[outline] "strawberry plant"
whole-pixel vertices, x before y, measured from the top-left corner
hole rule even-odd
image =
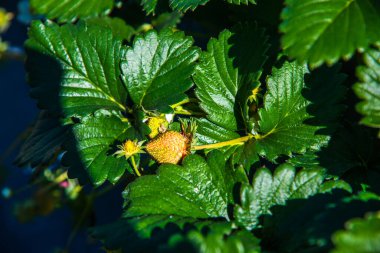
[[[201,0],[83,1],[30,0],[30,8],[38,19],[31,22],[25,44],[27,78],[31,94],[41,111],[15,162],[20,166],[31,165],[40,173],[58,162],[58,168],[50,172],[53,181],[76,190],[68,195],[73,199],[88,196],[81,186],[91,187],[94,192],[121,185],[125,190],[121,194],[124,200],[122,217],[107,225],[94,224],[87,230],[90,236],[102,242],[104,249],[125,252],[276,252],[379,252],[380,170],[379,162],[380,88],[380,2],[376,0],[305,0],[263,1],[247,0],[209,1]],[[90,202],[98,195],[91,193]]]

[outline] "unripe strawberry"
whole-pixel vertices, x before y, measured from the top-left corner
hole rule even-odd
[[[146,150],[154,159],[160,163],[166,163],[177,164],[184,157],[188,154],[189,144],[189,139],[181,133],[173,131],[167,131],[167,132],[160,134],[146,145]]]

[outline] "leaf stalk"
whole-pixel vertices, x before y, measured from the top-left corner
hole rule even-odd
[[[194,146],[193,145],[192,150],[196,151],[197,150],[210,149],[214,149],[223,147],[228,146],[241,145],[245,143],[247,141],[254,137],[253,135],[248,135],[243,137],[242,137],[227,141],[216,143],[204,145]]]
[[[140,177],[141,175],[139,171],[135,161],[134,156],[131,156],[131,162],[134,170],[137,176]]]

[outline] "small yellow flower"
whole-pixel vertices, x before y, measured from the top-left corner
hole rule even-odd
[[[0,33],[4,32],[9,26],[12,19],[14,15],[12,14],[14,13],[7,12],[2,8],[0,8]]]
[[[131,141],[133,140],[126,140],[122,145],[118,145],[119,150],[117,150],[114,154],[119,158],[124,156],[127,159],[136,154],[145,153],[142,149],[142,145],[144,141],[142,141],[138,142],[137,140]]]
[[[249,102],[252,103],[253,101],[257,102],[258,98],[259,97],[261,96],[260,92],[261,90],[260,86],[258,86],[252,90],[251,93],[252,93],[248,98]]]

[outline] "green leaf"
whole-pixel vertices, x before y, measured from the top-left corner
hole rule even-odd
[[[237,5],[242,5],[240,4],[248,5],[249,3],[254,4],[256,4],[256,1],[254,0],[225,0],[229,3]]]
[[[119,65],[121,56],[123,55],[122,40],[114,37],[111,30],[97,25],[87,25],[83,23],[76,25],[69,24],[61,26],[51,23],[43,24],[38,21],[32,23],[29,33],[30,38],[26,41],[27,59],[26,66],[29,82],[32,88],[31,95],[37,99],[40,107],[45,108],[54,113],[63,113],[65,117],[77,116],[82,117],[94,112],[99,109],[115,110],[116,111],[125,110],[125,105],[127,93],[119,78],[120,74]]]
[[[303,153],[308,149],[317,150],[328,142],[330,136],[317,134],[317,131],[323,129],[323,127],[305,121],[313,119],[307,110],[311,102],[304,98],[303,93],[306,87],[304,76],[307,72],[306,68],[294,62],[292,63],[285,62],[282,67],[278,69],[274,68],[271,75],[267,80],[267,92],[264,98],[264,107],[258,111],[260,119],[258,123],[258,131],[260,135],[256,137],[255,147],[259,154],[273,161],[280,155],[291,155],[291,153]]]
[[[330,135],[336,131],[341,122],[339,116],[342,116],[346,108],[343,102],[344,101],[347,89],[344,85],[346,75],[340,72],[340,64],[337,64],[331,67],[322,66],[314,70],[309,74],[305,76],[306,89],[302,93],[303,97],[312,103],[307,108],[307,112],[311,115],[311,119],[307,120],[307,124],[324,127],[317,133]]]
[[[116,38],[124,39],[128,41],[132,38],[132,36],[136,34],[136,33],[135,29],[131,26],[125,23],[126,22],[122,19],[114,17],[99,17],[95,18],[92,18],[85,21],[89,25],[98,25],[112,30],[113,34]]]
[[[200,5],[204,5],[210,1],[208,0],[169,0],[169,4],[172,9],[176,11],[185,12],[189,10],[195,11],[194,10]],[[141,0],[141,5],[143,6],[144,12],[145,10],[147,14],[154,14],[156,9],[159,2],[158,0]],[[237,5],[242,5],[240,4],[248,5],[249,3],[253,4],[257,4],[255,0],[225,0],[229,3]]]
[[[172,11],[174,12],[165,12],[161,14],[151,21],[152,25],[155,29],[159,31],[168,28],[174,28],[180,23],[181,19],[183,16],[183,14],[177,11]]]
[[[319,165],[318,156],[313,152],[309,151],[307,152],[299,155],[295,155],[289,158],[286,162],[290,164],[295,167],[304,168],[309,168],[320,167]]]
[[[123,252],[204,252],[223,252],[227,253],[244,252],[260,252],[259,240],[247,231],[237,231],[232,229],[233,223],[216,221],[198,221],[192,218],[185,218],[176,216],[153,215],[138,217],[121,219],[111,224],[93,228],[90,230],[90,234],[97,239],[101,239],[104,243],[105,248],[113,250],[119,249]]]
[[[207,3],[210,0],[169,0],[169,4],[172,9],[177,10],[183,12],[185,12],[190,9],[190,10],[194,11],[199,5],[203,5]]]
[[[357,75],[361,82],[354,85],[354,90],[359,98],[364,100],[357,105],[357,111],[365,116],[361,121],[361,123],[371,127],[380,128],[380,46],[375,49],[368,50],[364,55],[364,61],[367,66],[362,66],[357,68]]]
[[[63,1],[57,0],[31,0],[30,5],[31,9],[34,14],[40,14],[44,15],[49,19],[57,19],[59,23],[72,22],[79,18],[85,18],[97,16],[106,14],[110,12],[113,8],[114,4],[114,0],[104,0],[100,1],[94,0],[67,0]]]
[[[332,136],[328,146],[317,153],[319,162],[321,166],[328,169],[328,174],[340,176],[346,172],[356,167],[362,169],[370,167],[371,160],[376,161],[375,142],[370,131],[364,127],[356,126],[345,126]]]
[[[127,131],[130,126],[129,123],[122,122],[120,118],[105,111],[98,111],[94,115],[90,115],[83,118],[80,123],[74,125],[72,129],[73,136],[65,146],[67,153],[65,154],[63,164],[70,166],[69,177],[81,177],[81,175],[76,175],[77,171],[81,169],[86,171],[88,176],[93,184],[97,186],[108,180],[112,183],[116,183],[124,173],[127,170],[131,171],[130,165],[126,159],[122,158],[117,158],[113,155],[116,150],[116,146],[127,139],[128,135]],[[128,139],[135,139],[130,137]]]
[[[328,0],[324,1],[314,0],[306,0],[302,1],[292,0],[286,0],[287,7],[283,10],[282,15],[283,22],[279,28],[284,34],[282,40],[282,46],[287,54],[302,62],[306,61],[312,65],[317,66],[325,62],[330,64],[335,63],[340,57],[349,58],[357,48],[366,48],[369,44],[380,40],[380,33],[377,31],[380,26],[380,2],[376,0]]]
[[[237,96],[239,91],[246,83],[245,77],[252,73],[258,77],[262,66],[266,59],[265,53],[268,47],[266,43],[267,39],[263,33],[263,31],[256,26],[252,27],[248,25],[235,27],[236,32],[231,32],[227,30],[220,33],[218,40],[214,39],[210,40],[207,47],[207,51],[202,53],[199,64],[197,65],[194,80],[197,87],[196,94],[200,101],[200,107],[206,112],[208,120],[221,127],[227,130],[234,131],[238,130],[238,120],[235,116],[247,108],[245,99],[238,100]],[[242,52],[245,48],[250,48],[249,51]]]
[[[232,192],[230,178],[226,176],[225,161],[223,156],[219,151],[214,151],[209,154],[206,161],[198,155],[190,155],[185,158],[182,166],[169,164],[165,164],[161,165],[156,175],[150,175],[138,178],[132,183],[128,185],[125,194],[127,208],[125,212],[125,217],[131,217],[143,215],[174,215],[186,217],[200,218],[223,217],[228,219],[227,210],[227,205]]]
[[[69,131],[69,126],[63,126],[59,119],[50,115],[45,111],[41,111],[36,122],[33,127],[30,134],[21,147],[21,149],[15,161],[16,165],[21,167],[29,165],[32,167],[35,167],[39,165],[45,165],[50,163],[60,150],[63,143],[68,137]]]
[[[356,126],[345,125],[338,130],[331,138],[328,145],[316,153],[308,152],[304,154],[296,156],[287,161],[297,166],[304,167],[318,166],[327,169],[327,174],[342,177],[346,172],[356,168],[360,171],[365,170],[372,167],[371,162],[377,163],[376,155],[374,151],[375,148],[372,134],[366,127],[355,125]]]
[[[170,238],[177,233],[181,233],[181,231],[186,224],[195,222],[195,219],[176,216],[158,215],[152,215],[148,216],[144,216],[131,218],[123,218],[113,223],[101,226],[95,227],[90,230],[90,235],[97,239],[99,239],[103,241],[106,248],[111,250],[122,249],[122,252],[156,252],[160,245],[165,245]]]
[[[341,253],[360,252],[373,253],[380,252],[380,213],[367,215],[364,219],[357,218],[348,221],[345,226],[346,230],[339,231],[334,234],[332,238],[335,245],[335,249],[330,252],[335,253]]]
[[[270,213],[269,209],[275,205],[284,205],[287,200],[292,199],[306,198],[319,192],[319,191],[324,179],[324,170],[320,169],[304,169],[297,173],[296,172],[295,168],[287,164],[283,164],[276,169],[273,174],[268,169],[264,168],[258,169],[254,176],[252,186],[248,185],[242,185],[241,192],[241,206],[236,206],[234,212],[237,223],[249,229],[253,229],[257,226],[259,216]]]
[[[124,82],[134,103],[141,106],[146,110],[154,111],[167,112],[171,111],[170,105],[177,103],[186,98],[185,92],[193,85],[190,77],[194,70],[194,63],[197,59],[199,54],[199,49],[192,47],[193,41],[190,37],[185,37],[184,33],[180,32],[176,32],[166,29],[157,34],[157,31],[149,31],[144,36],[140,36],[135,39],[132,48],[128,48],[126,53],[121,62],[122,76]]]
[[[155,9],[158,3],[158,0],[141,0],[141,5],[143,6],[143,10],[148,14],[146,15],[150,14],[155,13]]]
[[[179,249],[175,252],[180,252],[181,246],[184,245],[190,245],[195,249],[191,252],[212,253],[222,252],[225,253],[257,253],[261,252],[260,247],[260,241],[249,232],[247,231],[233,231],[232,227],[232,223],[215,223],[208,226],[207,232],[202,232],[198,230],[191,230],[186,235],[178,236],[173,236],[169,242],[168,248],[170,248]]]
[[[208,50],[202,53],[200,62],[196,68],[194,79],[197,87],[196,94],[200,101],[200,108],[207,113],[206,119],[199,120],[198,128],[197,132],[198,144],[210,144],[234,139],[239,137],[236,131],[244,129],[248,131],[246,124],[248,113],[247,99],[253,89],[259,85],[258,80],[261,74],[261,69],[267,58],[265,54],[268,48],[267,39],[262,29],[254,25],[248,23],[236,25],[231,31],[226,30],[221,32],[218,39],[211,39],[208,44]]]
[[[228,130],[215,124],[211,122],[206,119],[198,119],[197,122],[197,130],[196,132],[197,144],[202,145],[226,141],[237,138],[239,138],[239,134],[233,131]]]
[[[272,245],[271,250],[274,252],[308,252],[323,253],[328,252],[332,248],[331,235],[337,230],[343,229],[345,222],[352,218],[362,216],[368,212],[378,211],[380,208],[380,201],[376,200],[361,201],[357,200],[351,200],[346,198],[344,192],[335,191],[331,194],[320,194],[301,200],[291,200],[287,202],[286,206],[276,206],[271,209],[272,216],[264,216],[262,232],[263,237],[262,242],[263,245]],[[353,250],[349,252],[361,252]]]

